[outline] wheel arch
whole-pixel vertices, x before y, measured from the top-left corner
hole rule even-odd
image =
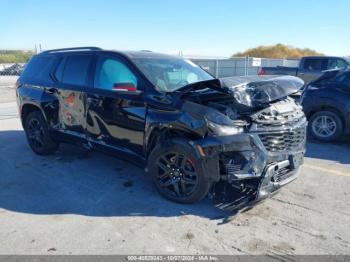
[[[37,111],[41,112],[45,119],[46,121],[46,116],[44,112],[41,107],[36,104],[32,103],[27,103],[23,104],[20,111],[20,116],[23,127],[25,125],[25,121],[28,115],[33,112],[36,111]]]
[[[184,129],[178,128],[162,127],[164,128],[158,127],[156,127],[152,129],[152,130],[146,138],[145,141],[146,141],[144,151],[147,160],[149,155],[157,144],[167,139],[176,138],[184,138],[190,140],[194,140],[203,138],[198,134]]]

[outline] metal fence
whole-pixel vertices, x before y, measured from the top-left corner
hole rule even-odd
[[[23,70],[24,69],[25,63],[0,63],[0,75],[20,75],[20,74]]]
[[[249,75],[257,75],[261,67],[272,67],[283,66],[294,67],[298,66],[299,60],[297,59],[270,59],[264,58],[242,57],[235,57],[227,59],[210,59],[196,58],[190,57],[189,59],[216,77],[244,76]]]
[[[7,87],[9,88],[14,87],[15,84],[19,76],[23,70],[25,64],[23,63],[13,63],[15,64],[7,63],[2,63],[4,64],[0,64],[0,87]]]

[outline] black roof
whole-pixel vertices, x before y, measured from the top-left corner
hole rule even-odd
[[[43,54],[67,53],[78,52],[87,52],[91,51],[94,52],[98,51],[103,52],[112,52],[116,53],[121,54],[130,58],[130,59],[137,58],[178,58],[178,57],[165,54],[157,53],[152,52],[148,50],[134,51],[129,51],[109,50],[105,50],[101,48],[97,47],[75,47],[71,48],[67,48],[57,49],[47,50],[40,53],[40,55]]]
[[[74,48],[69,48],[53,49],[44,51],[39,54],[45,54],[63,52],[81,51],[91,51],[102,50],[101,48],[97,47],[72,47]]]

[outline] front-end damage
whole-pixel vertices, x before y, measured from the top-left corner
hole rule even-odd
[[[221,80],[220,84],[224,91],[220,93],[217,85],[215,93],[205,92],[197,92],[186,99],[215,110],[207,110],[205,114],[208,129],[208,133],[204,138],[192,141],[194,147],[201,158],[205,175],[213,180],[214,185],[211,191],[211,195],[216,206],[222,209],[236,211],[250,206],[268,197],[278,191],[278,189],[292,181],[298,176],[300,166],[303,162],[307,122],[300,106],[295,103],[288,95],[298,91],[304,83],[298,79],[290,77],[281,77],[266,80],[254,81],[240,78],[239,82],[234,79]]]
[[[224,209],[237,210],[253,204],[269,196],[278,190],[279,188],[292,181],[298,176],[299,168],[303,161],[305,150],[305,145],[306,119],[304,118],[297,123],[287,128],[283,126],[262,130],[256,128],[255,124],[247,133],[243,134],[225,137],[208,138],[196,141],[195,145],[202,149],[203,164],[208,172],[216,172],[220,174],[219,180],[214,185],[211,194],[216,206]],[[217,170],[212,170],[214,165]]]

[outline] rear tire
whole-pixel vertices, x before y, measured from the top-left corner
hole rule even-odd
[[[28,143],[31,148],[36,154],[41,155],[46,155],[54,153],[58,148],[59,144],[51,138],[49,133],[47,124],[45,119],[40,111],[35,111],[30,113],[26,118],[24,127]]]
[[[316,139],[323,141],[334,141],[338,139],[342,133],[343,131],[343,125],[341,119],[336,113],[329,111],[319,111],[312,115],[309,121],[308,129],[310,134]]]
[[[175,202],[188,204],[197,202],[203,199],[208,194],[211,184],[209,180],[205,178],[200,159],[196,155],[193,149],[185,139],[172,139],[161,143],[154,148],[149,157],[148,162],[148,170],[159,193],[164,197]]]

